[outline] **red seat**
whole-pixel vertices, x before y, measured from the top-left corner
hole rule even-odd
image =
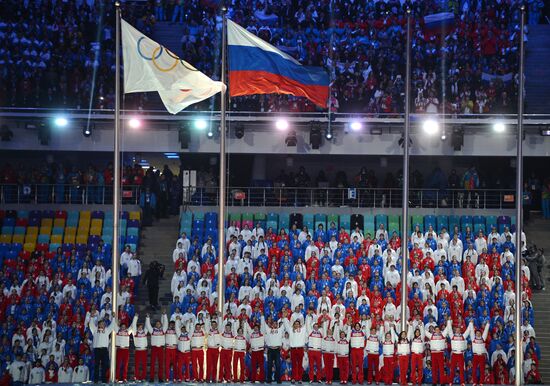
[[[67,219],[67,212],[62,210],[59,210],[55,212],[55,218],[58,218]]]
[[[49,248],[49,244],[47,243],[40,243],[36,245],[36,250],[38,251],[45,252],[43,253],[48,252]]]
[[[55,256],[55,252],[51,252],[47,251],[45,254],[45,257],[50,260],[52,260]]]
[[[24,218],[18,218],[16,221],[16,226],[20,226],[27,227],[28,225],[28,219]]]

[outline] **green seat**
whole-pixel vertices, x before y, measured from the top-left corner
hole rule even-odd
[[[374,236],[375,232],[375,216],[370,214],[365,214],[364,217],[364,225],[363,232],[365,235],[369,233]]]
[[[389,215],[388,218],[388,233],[390,238],[394,231],[399,235],[400,235],[401,231],[401,216],[397,215]]]
[[[314,218],[313,214],[304,214],[303,217],[303,225],[308,228],[308,229],[312,234],[314,230]]]
[[[254,215],[251,213],[243,213],[242,217],[242,221],[253,221],[254,219]]]
[[[267,218],[267,217],[265,213],[258,213],[254,214],[254,221],[257,222],[265,222]]]
[[[193,220],[204,220],[205,213],[201,211],[197,211],[193,213]]]
[[[337,229],[339,228],[339,216],[335,214],[332,214],[327,216],[327,227],[330,228],[330,224],[333,222],[334,222]]]
[[[411,228],[411,232],[414,230],[417,225],[419,226],[421,231],[423,232],[424,230],[424,217],[421,215],[415,215],[411,216],[411,222],[410,224]]]

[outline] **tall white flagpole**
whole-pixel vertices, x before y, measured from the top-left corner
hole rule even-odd
[[[223,316],[224,294],[224,275],[225,253],[225,216],[226,186],[226,147],[225,143],[226,137],[226,96],[227,88],[221,91],[221,98],[220,135],[219,173],[219,206],[218,229],[218,280],[217,285],[218,299],[217,310]],[[222,17],[222,41],[221,64],[221,82],[226,85],[226,69],[227,31],[226,8],[223,3],[221,7]]]
[[[115,47],[115,114],[114,137],[113,168],[114,168],[113,179],[113,237],[112,260],[112,311],[114,315],[118,315],[118,273],[119,263],[118,259],[119,251],[119,229],[120,197],[120,101],[120,23],[121,15],[120,4],[117,0],[115,3],[116,32]],[[116,382],[116,359],[115,332],[113,331],[111,338],[110,379],[111,383]]]

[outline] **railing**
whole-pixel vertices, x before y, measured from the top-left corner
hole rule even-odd
[[[247,207],[254,206],[297,207],[341,207],[374,208],[402,208],[402,190],[398,188],[387,189],[381,188],[301,188],[281,187],[231,187],[227,189],[226,201],[228,206],[242,206]],[[413,208],[465,208],[488,209],[513,209],[515,205],[515,190],[487,189],[466,190],[462,189],[409,189],[409,206]],[[195,206],[205,206],[218,205],[218,187],[185,187],[184,192],[184,205]]]
[[[398,188],[304,188],[276,186],[274,187],[228,187],[226,201],[228,206],[256,207],[261,206],[288,207],[336,207],[379,208],[402,208],[402,191]],[[111,185],[30,184],[0,184],[0,204],[112,204],[113,191]],[[452,208],[501,209],[513,209],[515,205],[515,190],[483,189],[472,190],[454,189],[409,189],[409,206],[413,208]],[[218,206],[218,187],[184,187],[183,192],[183,204],[193,206]],[[123,185],[122,190],[122,204],[139,205],[141,186]]]
[[[108,204],[112,204],[113,196],[113,189],[112,185],[89,185],[81,184],[77,185],[69,184],[0,184],[0,204],[96,204],[101,205]],[[134,185],[124,185],[122,188],[122,204],[138,205],[141,187]]]

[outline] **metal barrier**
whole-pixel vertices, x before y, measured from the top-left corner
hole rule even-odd
[[[401,208],[402,202],[402,190],[398,188],[387,189],[381,188],[301,188],[281,186],[277,187],[228,187],[226,201],[228,206],[256,207],[261,206],[288,207],[346,207],[369,208]],[[413,208],[467,208],[490,209],[513,209],[515,205],[515,190],[487,189],[467,190],[461,189],[409,189],[409,206]],[[218,205],[218,187],[186,187],[184,191],[184,204],[192,206],[207,206]]]
[[[78,185],[68,184],[0,184],[0,204],[112,204],[113,198],[113,189],[112,185],[88,185],[82,184]],[[141,187],[134,185],[123,185],[122,190],[122,203],[127,204],[138,205]]]

